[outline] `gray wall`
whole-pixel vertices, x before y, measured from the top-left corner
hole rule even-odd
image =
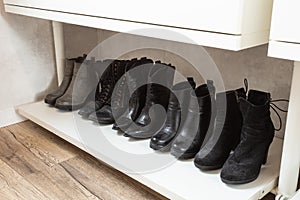
[[[258,47],[248,49],[236,52],[204,47],[217,66],[223,78],[225,87],[228,90],[237,88],[243,86],[243,79],[247,77],[249,84],[249,89],[253,89],[267,91],[271,93],[273,99],[289,97],[292,72],[293,66],[293,62],[284,60],[267,57],[267,45],[263,45]],[[75,56],[82,53],[91,51],[99,44],[118,33],[104,30],[98,30],[77,26],[69,25],[65,25],[65,38],[68,38],[65,42],[66,50],[68,56]],[[146,56],[156,60],[161,60],[167,63],[172,63],[177,69],[181,73],[186,76],[195,76],[198,85],[203,83],[203,78],[195,70],[191,64],[184,59],[170,52],[162,50],[145,49],[143,50],[136,50],[120,56],[119,58],[129,59],[129,58]],[[188,44],[177,43],[125,34],[123,44],[106,45],[105,50],[100,44],[97,48],[100,58],[115,58],[114,52],[116,51],[116,48],[122,48],[123,45],[129,45],[134,42],[147,41],[153,44],[159,44],[168,48],[171,46],[176,49],[180,49],[184,48],[191,53],[197,56],[197,52],[202,51],[202,47]],[[278,124],[278,119],[273,112],[272,117],[276,127]],[[276,134],[282,138],[285,129]],[[284,122],[286,118],[286,113],[280,113]],[[287,109],[287,104],[283,102],[280,106]],[[79,44],[77,40],[81,40]]]
[[[0,56],[0,78],[1,82],[0,89],[0,127],[22,120],[15,112],[15,109],[18,105],[39,100],[43,97],[46,91],[53,89],[56,84],[55,70],[54,65],[54,55],[53,53],[51,24],[49,21],[41,20],[5,13],[3,3],[4,2],[0,1]]]
[[[47,92],[52,91],[57,85],[55,70],[51,24],[49,21],[14,15],[5,13],[3,7],[3,3],[0,1],[0,42],[1,40],[0,51],[2,57],[0,60],[0,76],[2,85],[0,87],[0,126],[6,125],[21,120],[14,112],[14,108],[25,103],[41,100]],[[208,48],[205,49],[217,66],[223,78],[226,89],[233,89],[243,85],[243,78],[248,78],[250,88],[262,90],[271,92],[274,99],[279,98],[288,98],[290,89],[293,62],[277,59],[267,58],[267,45],[261,46],[237,52]],[[71,25],[64,25],[65,37],[66,57],[74,57],[84,53],[88,53],[99,43],[118,33],[107,31]],[[130,52],[119,57],[127,59],[134,57],[146,56],[156,60],[160,60],[175,65],[178,71],[186,76],[194,76],[198,84],[203,83],[203,79],[187,60],[165,50],[143,49]],[[199,52],[204,50],[198,46],[136,36],[125,34],[122,43],[112,45],[105,48],[99,48],[97,51],[101,58],[115,57],[114,52],[118,47],[146,41],[150,44],[159,44],[167,49],[171,47],[179,49],[186,49],[188,54],[197,57]],[[279,121],[274,116],[274,122]],[[285,122],[285,115],[282,116]],[[283,131],[279,133],[282,135]]]

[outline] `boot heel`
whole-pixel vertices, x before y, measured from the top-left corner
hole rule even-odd
[[[264,166],[267,162],[268,155],[269,149],[270,148],[268,148],[265,153],[264,158],[262,163]]]

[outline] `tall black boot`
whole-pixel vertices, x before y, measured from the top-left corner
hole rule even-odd
[[[97,91],[93,94],[92,94],[94,98],[92,99],[83,106],[78,113],[80,115],[84,118],[88,118],[89,115],[94,112],[102,108],[110,99],[110,92],[112,92],[113,88],[112,86],[113,82],[113,74],[117,73],[118,67],[121,63],[120,61],[116,60],[116,61],[111,59],[107,59],[103,61],[97,61],[95,67],[98,68],[94,71],[100,71],[100,69],[105,69],[103,73],[99,74],[97,74],[98,78],[98,83],[101,87],[101,91],[99,91],[99,86]],[[99,81],[99,77],[100,75],[100,79]]]
[[[129,127],[134,126],[135,121],[141,113],[143,108],[145,107],[147,90],[149,86],[148,82],[149,74],[152,69],[154,64],[152,60],[141,59],[141,61],[134,68],[127,72],[126,79],[127,84],[129,92],[126,97],[125,102],[129,100],[128,110],[126,110],[120,117],[116,117],[116,121],[113,128],[121,131],[126,132]],[[114,104],[113,108],[117,110],[118,109]],[[160,63],[160,61],[156,61],[155,63]]]
[[[132,87],[134,83],[133,84],[132,80],[127,80],[129,71],[134,69],[136,66],[146,64],[148,63],[152,65],[153,63],[154,62],[150,59],[146,59],[148,58],[144,57],[139,60],[135,59],[131,60],[126,66],[125,68],[126,72],[122,77],[116,77],[118,80],[113,91],[111,101],[110,103],[103,106],[104,107],[97,111],[96,112],[99,124],[110,124],[114,123],[115,119],[118,119],[128,108],[128,103],[130,99],[129,92],[129,87]]]
[[[234,152],[225,163],[221,172],[221,178],[224,183],[231,184],[241,184],[248,183],[255,180],[258,176],[261,168],[261,165],[266,163],[269,147],[273,140],[274,134],[274,127],[270,115],[270,102],[271,100],[270,93],[261,92],[261,91],[250,90],[248,94],[248,99],[243,98],[239,98],[240,104],[240,108],[243,118],[243,123],[241,133],[241,140]]]
[[[91,97],[90,95],[93,90],[95,90],[94,86],[97,81],[97,78],[92,68],[93,60],[85,60],[81,63],[82,62],[75,62],[72,79],[70,84],[64,95],[57,99],[55,105],[56,108],[63,110],[76,110],[82,107]]]
[[[74,58],[70,59],[66,59],[65,62],[64,77],[59,87],[53,92],[47,95],[44,100],[45,103],[49,104],[54,106],[58,98],[64,95],[64,94],[68,88],[71,82],[73,74],[74,64],[76,62],[82,63],[83,61],[86,57],[86,55],[83,55],[83,57]]]
[[[213,88],[205,84],[204,84],[195,89],[195,91],[191,93],[191,96],[187,116],[185,120],[184,118],[183,124],[178,132],[178,134],[173,143],[171,149],[171,154],[175,156],[176,158],[181,159],[189,159],[194,157],[200,149],[207,133],[210,125],[212,111],[212,107],[211,96],[209,92],[209,88]]]
[[[152,110],[151,107],[156,104],[161,105],[166,112],[170,93],[170,89],[173,83],[175,68],[174,66],[162,64],[159,63],[154,65],[150,72],[149,80],[150,84],[147,89],[146,104],[138,118],[134,122],[138,125],[129,127],[126,131],[126,136],[139,139],[144,139],[152,137],[162,126],[165,120],[162,117],[164,113],[161,109]],[[150,111],[151,110],[154,112],[150,113]]]
[[[188,77],[188,81],[181,82],[173,86],[170,95],[167,113],[167,118],[165,123],[162,129],[158,132],[153,135],[150,142],[150,147],[155,150],[160,150],[165,151],[169,150],[169,145],[176,136],[179,128],[181,119],[185,119],[187,114],[188,104],[190,100],[189,98],[192,90],[194,90],[196,85],[192,77]]]
[[[205,145],[196,155],[194,161],[195,166],[203,170],[213,170],[221,168],[229,156],[231,151],[236,147],[240,140],[240,135],[242,124],[242,117],[237,99],[240,97],[246,98],[246,93],[243,87],[239,89],[225,92],[226,93],[218,93],[216,96],[216,118],[214,127],[212,135],[208,142]]]
[[[103,85],[101,82],[101,91],[97,103],[100,108],[95,111],[88,116],[88,119],[101,124],[107,124],[114,123],[109,120],[111,118],[109,115],[105,115],[101,118],[98,113],[106,113],[111,114],[111,110],[110,106],[111,96],[113,92],[116,83],[125,72],[125,71],[128,61],[122,60],[115,60],[111,65],[111,74],[109,74],[106,80],[103,80]]]

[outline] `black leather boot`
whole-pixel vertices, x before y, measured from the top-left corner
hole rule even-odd
[[[66,59],[65,62],[64,77],[59,87],[53,92],[49,94],[45,97],[44,102],[53,106],[55,105],[56,101],[59,97],[63,96],[66,91],[68,88],[71,82],[73,74],[74,64],[76,62],[80,62],[82,63],[86,56],[85,54],[83,57],[74,58],[70,59]]]
[[[139,60],[135,59],[133,59],[129,62],[127,64],[125,68],[126,72],[122,77],[116,77],[119,78],[119,79],[116,84],[113,92],[110,104],[105,105],[105,106],[96,112],[98,118],[98,122],[101,124],[111,124],[122,115],[125,113],[126,109],[128,109],[129,105],[130,97],[129,88],[134,86],[133,80],[127,80],[128,76],[130,70],[133,70],[136,66],[141,65],[148,63],[154,64],[152,60],[145,57],[144,57]],[[141,74],[137,74],[138,77]]]
[[[238,102],[238,98],[241,97],[246,98],[246,93],[243,87],[239,89],[225,92],[226,93],[218,93],[216,96],[216,118],[214,127],[212,135],[208,142],[205,145],[196,155],[194,161],[195,166],[203,170],[215,170],[221,168],[229,156],[231,151],[236,147],[240,140],[240,136],[242,124],[242,116],[240,111]]]
[[[108,74],[106,80],[102,80],[103,84],[101,82],[101,91],[99,96],[99,100],[96,103],[98,108],[99,107],[101,108],[99,109],[89,115],[88,119],[101,124],[110,124],[114,122],[109,119],[112,117],[112,114],[110,106],[111,96],[113,92],[116,83],[125,72],[126,66],[128,61],[124,60],[115,60],[111,65],[111,74]],[[104,113],[102,116],[100,114]]]
[[[174,76],[175,71],[175,67],[170,65],[160,64],[162,63],[156,63],[151,70],[149,80],[150,85],[147,89],[146,101],[145,106],[139,116],[135,121],[136,125],[129,127],[126,131],[126,136],[139,139],[144,139],[152,137],[158,130],[162,128],[163,123],[165,122],[165,118],[162,117],[167,109],[170,92],[170,88],[172,87]],[[160,109],[161,108],[155,109],[150,108],[156,104],[158,104],[162,106],[164,110]]]
[[[115,129],[117,129],[125,133],[129,127],[135,125],[134,122],[138,117],[141,113],[145,105],[146,101],[147,88],[149,87],[148,80],[150,72],[153,66],[153,61],[149,59],[144,59],[142,58],[135,66],[131,68],[131,70],[126,73],[126,80],[128,89],[132,95],[128,93],[123,103],[128,102],[128,98],[130,98],[128,107],[123,114],[115,118],[116,121],[113,127]],[[114,113],[117,113],[118,107],[115,105],[113,105]]]
[[[241,133],[241,140],[234,152],[225,163],[221,172],[221,178],[224,183],[231,184],[241,184],[248,183],[255,180],[258,176],[261,168],[261,165],[266,163],[269,147],[273,140],[274,134],[274,127],[270,115],[270,102],[271,100],[270,93],[261,92],[261,91],[250,90],[247,99],[243,98],[239,98],[241,111],[243,119],[243,123]]]
[[[181,119],[185,119],[187,114],[188,104],[190,100],[189,98],[192,90],[194,90],[196,85],[193,78],[189,77],[187,81],[181,82],[173,86],[171,91],[170,96],[167,113],[167,118],[165,123],[162,129],[158,132],[153,135],[150,142],[150,147],[155,150],[167,151],[170,149],[170,145],[173,139],[175,138],[179,128]]]
[[[201,147],[209,128],[211,119],[212,109],[211,95],[215,95],[209,93],[209,88],[214,87],[203,84],[195,89],[195,91],[191,93],[191,96],[186,119],[184,119],[183,124],[178,132],[178,134],[173,143],[171,149],[171,154],[175,156],[176,158],[181,159],[189,159],[194,157],[199,151]]]
[[[97,61],[96,66],[97,69],[105,69],[103,73],[97,75],[99,80],[98,85],[100,84],[101,88],[100,92],[99,90],[99,86],[98,89],[92,99],[83,106],[78,113],[80,115],[84,118],[88,118],[89,115],[94,112],[102,108],[110,99],[110,92],[112,92],[113,88],[111,86],[114,82],[112,77],[114,73],[116,73],[118,67],[120,63],[119,61],[115,61],[111,59],[108,59],[101,62]],[[98,71],[100,70],[95,70]],[[100,81],[99,79],[100,76]]]
[[[76,110],[80,108],[91,98],[90,94],[94,89],[95,91],[95,83],[97,82],[97,78],[92,68],[93,60],[85,60],[81,63],[82,62],[75,62],[72,79],[70,84],[64,95],[57,99],[55,105],[56,108],[63,110]]]

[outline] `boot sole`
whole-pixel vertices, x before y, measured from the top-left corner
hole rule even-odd
[[[155,150],[163,152],[167,152],[170,151],[172,144],[172,142],[171,142],[165,146],[161,145],[157,145],[153,144],[150,142],[150,149],[151,147],[154,151]]]
[[[81,108],[84,104],[76,105],[66,105],[68,106],[64,105],[55,104],[55,107],[60,110],[71,111],[77,110]]]
[[[222,182],[226,183],[224,184],[236,185],[249,183],[257,179],[258,175],[255,177],[250,179],[244,180],[236,180],[238,181],[229,180],[222,178],[221,177]]]
[[[194,165],[201,170],[205,171],[212,170],[216,170],[221,169],[223,165],[218,165],[210,166],[200,165],[194,162]]]
[[[172,155],[176,158],[180,160],[183,160],[190,159],[194,158],[197,153],[185,153],[173,151],[171,151],[171,155]]]
[[[45,103],[50,105],[53,106],[55,105],[56,101],[56,99],[52,101],[50,100],[44,99],[44,101]]]

